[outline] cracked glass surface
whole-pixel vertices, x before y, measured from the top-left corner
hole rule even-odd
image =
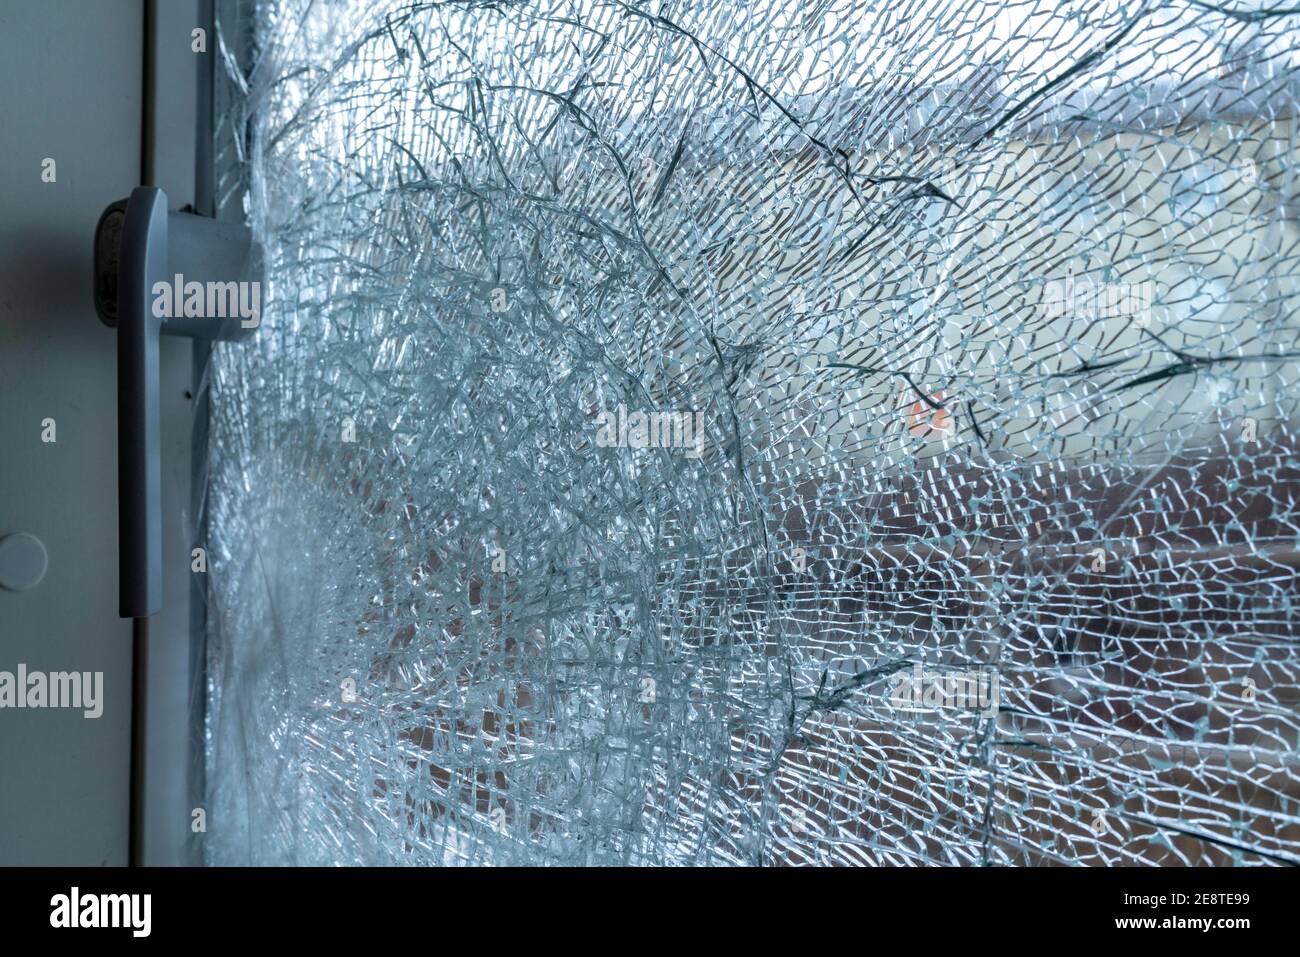
[[[282,0],[259,5],[249,64],[220,43],[233,103],[219,127],[246,213],[267,253],[266,309],[253,340],[219,347],[212,374],[206,856],[212,864],[1300,864],[1296,405],[1300,187],[1295,172],[1300,15],[1246,3],[719,2],[352,3]]]

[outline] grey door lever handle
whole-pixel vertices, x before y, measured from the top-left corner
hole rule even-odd
[[[118,466],[120,617],[148,617],[160,610],[162,602],[162,531],[159,396],[159,335],[180,335],[194,338],[233,340],[249,334],[260,321],[261,255],[248,227],[181,212],[168,212],[166,194],[157,187],[138,187],[126,199],[109,205],[101,216],[95,234],[94,300],[100,320],[117,331],[118,405]]]

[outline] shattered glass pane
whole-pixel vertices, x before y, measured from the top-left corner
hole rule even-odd
[[[727,864],[1300,864],[1296,424],[1300,237],[1296,152],[1300,15],[1252,3],[715,0],[384,3],[280,0],[258,8],[253,67],[225,52],[236,107],[222,123],[247,185],[247,213],[268,253],[267,307],[253,342],[219,347],[213,374],[207,856],[212,863]]]

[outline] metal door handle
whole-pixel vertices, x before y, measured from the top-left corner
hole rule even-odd
[[[168,213],[166,194],[157,187],[138,187],[125,199],[108,206],[96,227],[94,294],[96,310],[103,323],[117,329],[118,399],[118,461],[120,616],[124,618],[148,617],[160,610],[162,599],[162,532],[159,396],[159,336],[163,334],[208,339],[241,339],[261,320],[241,315],[208,315],[232,310],[205,308],[215,299],[205,294],[199,316],[165,315],[175,309],[157,309],[162,288],[198,282],[205,289],[218,288],[217,303],[228,305],[230,283],[239,297],[240,283],[257,283],[260,310],[260,253],[248,227],[180,212]],[[179,291],[170,301],[183,301]]]

